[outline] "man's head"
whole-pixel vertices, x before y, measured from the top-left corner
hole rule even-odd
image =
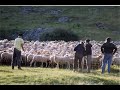
[[[90,41],[90,39],[87,39],[86,42],[89,43]]]
[[[84,44],[84,42],[81,42],[81,44]]]
[[[19,33],[18,36],[22,37],[24,35],[21,33]]]
[[[106,39],[107,42],[111,42],[111,38],[109,37],[107,38]]]
[[[84,42],[82,41],[79,43],[82,45],[84,45]]]

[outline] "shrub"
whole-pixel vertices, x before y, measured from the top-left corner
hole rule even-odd
[[[15,29],[2,29],[1,27],[0,32],[0,39],[6,39],[10,40],[15,39],[15,36],[13,36],[17,34],[22,31]]]
[[[62,29],[58,28],[60,29],[56,29],[50,32],[44,32],[44,33],[40,35],[40,41],[53,41],[58,40],[71,41],[75,41],[79,40],[79,39],[78,35],[73,32],[74,31]]]

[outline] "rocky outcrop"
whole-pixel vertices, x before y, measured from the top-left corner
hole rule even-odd
[[[38,29],[30,30],[26,30],[23,35],[23,39],[26,40],[31,40],[29,41],[33,40],[34,41],[39,40],[40,34],[45,33],[43,32],[48,32],[54,30],[51,28],[36,28]]]

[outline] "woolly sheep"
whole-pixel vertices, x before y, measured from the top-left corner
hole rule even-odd
[[[12,53],[4,52],[1,54],[1,63],[4,62],[7,64],[11,64],[13,54]]]
[[[113,65],[118,65],[119,67],[120,63],[120,57],[114,57],[113,59],[113,63],[112,61]]]
[[[32,63],[38,62],[42,62],[42,67],[43,65],[44,61],[46,64],[46,68],[47,66],[47,61],[51,60],[50,59],[50,56],[40,55],[34,55],[32,61],[30,62],[30,66],[32,66]]]
[[[94,67],[97,68],[101,67],[102,63],[103,57],[102,55],[97,55],[99,56],[92,56],[91,65],[92,63],[91,67],[94,68]]]

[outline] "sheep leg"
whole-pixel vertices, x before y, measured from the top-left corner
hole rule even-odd
[[[25,66],[27,66],[27,58],[25,56]]]
[[[84,66],[84,60],[81,61],[81,67],[83,72]]]
[[[68,70],[69,68],[69,63],[67,61],[66,66]]]
[[[70,69],[70,63],[67,64],[69,65],[68,69]]]
[[[56,67],[59,68],[59,64],[58,62]]]
[[[47,61],[46,63],[46,69],[47,67]]]
[[[25,60],[25,66],[27,66],[27,60]]]
[[[53,68],[54,67],[54,63],[52,61],[51,63],[51,68]]]
[[[69,69],[69,63],[66,63],[66,69]]]
[[[49,68],[50,68],[50,63],[52,62],[48,61],[46,63],[46,67]]]
[[[33,61],[30,62],[30,67],[32,67],[32,65]]]
[[[61,64],[61,68],[64,68],[64,64]]]
[[[71,63],[67,62],[67,69],[70,69],[70,64]]]
[[[75,69],[74,68],[73,69],[74,65],[73,63],[72,66],[71,70]]]
[[[42,64],[42,69],[43,67],[43,62],[41,62]]]
[[[93,61],[91,61],[91,70],[93,70]]]
[[[36,67],[36,62],[34,62],[34,67]]]

